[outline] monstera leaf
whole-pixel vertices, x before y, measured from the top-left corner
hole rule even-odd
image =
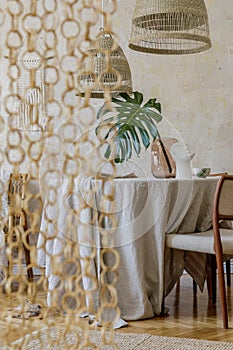
[[[113,110],[108,109],[105,103],[99,110],[97,116],[98,120],[101,116],[103,118],[96,129],[96,134],[107,131],[103,138],[109,141],[105,154],[105,158],[113,158],[116,163],[121,163],[131,158],[133,151],[134,150],[138,156],[141,150],[141,143],[146,149],[150,146],[151,139],[155,139],[159,135],[157,127],[157,123],[162,120],[161,111],[161,106],[159,102],[156,102],[155,98],[149,100],[143,105],[143,97],[142,93],[136,91],[129,95],[126,93],[120,93],[118,98],[113,98],[112,100],[115,104],[116,113],[109,114]]]

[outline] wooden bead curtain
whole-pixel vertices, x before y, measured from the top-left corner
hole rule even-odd
[[[119,263],[118,253],[114,248],[114,232],[117,225],[114,213],[103,213],[99,215],[91,200],[100,186],[103,191],[103,201],[114,201],[114,185],[112,180],[105,178],[88,187],[82,187],[82,181],[95,175],[104,160],[99,143],[104,141],[93,138],[93,128],[96,118],[96,112],[87,94],[83,99],[77,95],[76,85],[78,72],[87,50],[93,46],[92,28],[99,25],[99,20],[103,16],[106,31],[114,37],[111,25],[111,17],[116,11],[116,0],[111,0],[112,4],[103,11],[101,5],[101,0],[26,0],[5,0],[1,2],[0,17],[2,47],[1,60],[3,75],[1,82],[1,99],[0,130],[2,142],[0,150],[0,163],[2,175],[0,181],[1,208],[1,228],[10,239],[2,239],[0,249],[6,256],[7,263],[1,267],[1,298],[7,306],[8,314],[1,318],[4,323],[4,345],[14,348],[26,348],[35,342],[36,348],[49,348],[96,349],[111,345],[113,349],[117,348],[112,335],[112,326],[120,314],[117,304],[117,294],[115,288]],[[24,208],[29,224],[26,230],[20,225],[7,232],[8,214],[4,207],[8,186],[8,174],[12,173],[16,175],[22,172],[29,174],[24,201]],[[93,315],[102,326],[99,345],[91,339],[91,324],[80,315]],[[27,242],[28,237],[31,261],[29,268],[33,266],[34,278],[30,279],[22,269],[25,264],[24,253],[21,242]],[[66,207],[65,226],[61,229],[59,222]],[[111,223],[108,231],[101,226],[105,218]],[[31,319],[32,307],[36,308],[39,318]],[[60,248],[56,252],[52,252],[51,247],[56,242]],[[114,262],[109,267],[106,262],[109,254]],[[39,261],[40,254],[46,261],[46,268]],[[114,277],[108,282],[106,277],[110,270]],[[98,272],[93,269],[97,260],[99,265]],[[93,226],[98,234],[91,235]],[[92,218],[84,220],[91,211]],[[104,191],[104,187],[108,187],[108,196]],[[106,96],[109,100],[110,94],[106,91]],[[47,295],[47,301],[40,296]],[[63,326],[59,328],[61,317]]]

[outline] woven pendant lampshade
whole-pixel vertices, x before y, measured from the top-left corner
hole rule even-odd
[[[208,16],[204,0],[137,0],[134,10],[133,15],[129,45],[130,48],[137,51],[159,54],[184,54],[195,53],[207,50],[211,47],[209,32]]]
[[[132,79],[129,65],[125,55],[121,47],[115,42],[110,34],[101,29],[96,38],[95,48],[88,50],[87,55],[83,61],[80,69],[78,73],[78,86],[79,94],[83,96],[88,89],[90,93],[90,97],[95,98],[103,98],[105,90],[108,90],[112,96],[116,96],[121,92],[125,92],[132,93]]]

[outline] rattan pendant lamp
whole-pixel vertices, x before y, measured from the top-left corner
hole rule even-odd
[[[130,48],[137,51],[159,54],[187,54],[201,52],[210,48],[211,44],[209,32],[208,16],[204,0],[136,0],[136,4],[134,9],[130,36],[129,43]]]
[[[102,27],[96,37],[94,49],[89,49],[85,58],[82,62],[81,67],[78,73],[78,90],[80,95],[83,96],[88,92],[92,98],[103,98],[106,90],[113,96],[117,96],[122,92],[132,93],[132,78],[129,64],[123,50],[113,38],[111,34],[105,31],[104,26],[104,17],[102,17]],[[104,9],[104,0],[102,0],[102,14]]]

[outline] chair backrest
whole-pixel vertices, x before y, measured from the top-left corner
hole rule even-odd
[[[220,178],[218,182],[215,194],[213,210],[213,221],[215,222],[223,219],[228,220],[233,220],[233,175],[223,174]]]
[[[25,199],[26,187],[26,185],[29,179],[29,174],[27,173],[20,173],[16,174],[10,174],[9,184],[8,189],[8,206],[14,208],[20,208],[23,200]]]
[[[229,173],[225,172],[220,172],[222,173],[211,173],[206,176],[209,177],[217,177],[218,175],[218,177],[222,175],[226,175]]]

